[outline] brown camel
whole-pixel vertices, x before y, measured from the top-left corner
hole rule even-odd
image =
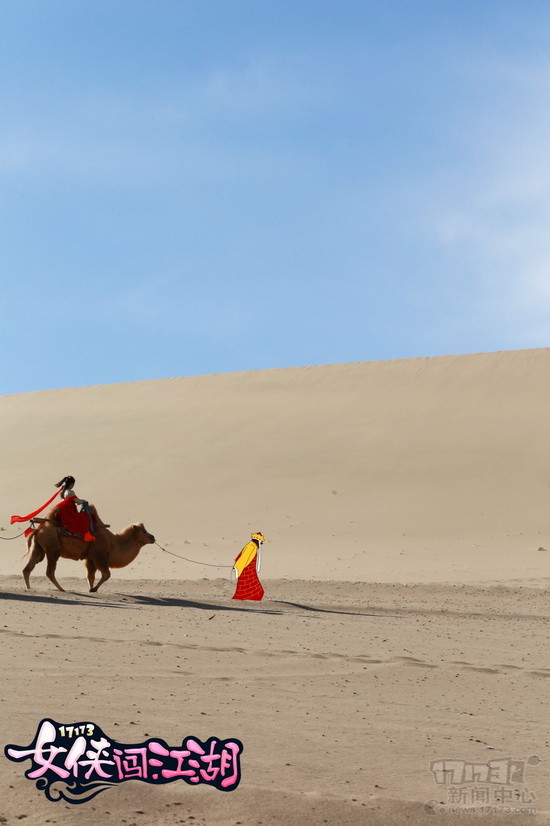
[[[126,527],[121,533],[114,534],[103,524],[97,524],[95,528],[96,541],[88,542],[72,537],[61,535],[55,525],[46,520],[27,539],[28,551],[31,555],[29,561],[23,570],[23,574],[27,588],[30,588],[30,574],[36,564],[47,558],[46,576],[61,591],[65,591],[59,584],[55,576],[56,563],[60,557],[76,560],[84,560],[91,592],[96,592],[101,585],[111,577],[110,568],[119,568],[124,567],[134,560],[143,546],[155,542],[155,537],[146,531],[142,522]],[[101,579],[94,585],[95,574],[99,570]]]

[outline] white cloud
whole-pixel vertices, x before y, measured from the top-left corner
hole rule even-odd
[[[463,263],[479,279],[481,287],[491,302],[497,323],[507,322],[519,337],[533,338],[533,330],[537,330],[536,338],[549,337],[550,325],[542,319],[550,315],[550,66],[546,62],[535,66],[502,66],[498,85],[500,96],[489,110],[473,116],[469,123],[471,134],[463,130],[465,162],[458,156],[455,168],[430,180],[424,187],[425,208],[425,229],[442,252],[451,256],[454,262]]]

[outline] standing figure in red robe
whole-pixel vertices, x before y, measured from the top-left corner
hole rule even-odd
[[[243,548],[237,557],[233,567],[236,573],[237,583],[235,592],[232,598],[242,600],[251,600],[260,601],[264,595],[264,590],[259,580],[257,572],[260,570],[261,555],[260,548],[265,539],[260,531],[251,535],[251,539]]]

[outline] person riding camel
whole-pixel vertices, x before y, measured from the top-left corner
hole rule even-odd
[[[58,518],[61,523],[71,534],[82,537],[85,542],[91,542],[95,540],[93,533],[94,527],[92,515],[95,510],[87,501],[79,498],[74,491],[75,480],[74,476],[66,476],[54,486],[61,489],[61,501],[53,510],[52,515]],[[77,510],[77,505],[81,505],[81,510]]]

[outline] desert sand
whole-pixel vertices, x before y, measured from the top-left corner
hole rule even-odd
[[[503,824],[550,824],[549,661],[547,652],[550,570],[550,476],[546,467],[550,432],[550,349],[244,372],[1,396],[0,592],[4,602],[0,684],[2,744],[30,745],[43,717],[65,724],[91,720],[118,743],[137,744],[156,737],[175,747],[184,737],[238,739],[243,743],[241,783],[230,793],[177,781],[162,786],[127,780],[80,805],[50,801],[23,773],[31,764],[0,760],[0,823],[223,824]],[[115,531],[141,520],[157,540],[94,594],[88,593],[83,563],[61,559],[57,575],[66,592],[57,591],[37,565],[27,592],[21,575],[26,545],[10,514],[31,512],[54,493],[53,483],[69,472],[77,478],[76,493],[93,503]],[[266,594],[262,602],[232,601],[231,564],[253,530],[265,534],[260,575]],[[434,767],[445,760],[477,765],[477,777],[461,783],[437,783]],[[521,770],[498,784],[495,765],[511,758]]]

